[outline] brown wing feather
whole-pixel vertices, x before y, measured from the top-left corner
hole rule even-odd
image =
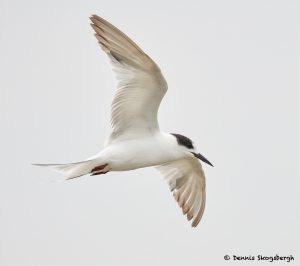
[[[198,225],[204,213],[206,196],[205,191],[205,178],[204,173],[202,169],[201,163],[195,158],[186,158],[188,159],[183,159],[169,163],[164,164],[156,167],[164,176],[168,182],[175,199],[182,210],[183,214],[186,215],[188,220],[192,220],[192,226],[195,227]]]

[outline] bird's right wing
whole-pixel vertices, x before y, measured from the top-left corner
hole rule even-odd
[[[94,15],[90,18],[93,23],[91,25],[95,31],[95,35],[101,47],[111,60],[112,65],[118,81],[118,89],[112,103],[111,120],[113,131],[110,137],[110,141],[122,138],[132,138],[143,135],[151,134],[159,129],[157,118],[157,114],[160,103],[167,90],[167,84],[158,67],[152,59],[147,55],[126,35],[114,26],[99,16]]]
[[[184,215],[187,215],[187,219],[192,220],[192,226],[195,227],[198,225],[202,217],[205,207],[206,196],[205,191],[205,176],[201,164],[197,158],[187,158],[167,163],[163,164],[156,167],[160,173],[164,176],[168,183],[171,191],[173,192],[174,197],[182,209]]]

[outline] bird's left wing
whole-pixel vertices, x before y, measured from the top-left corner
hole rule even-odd
[[[202,217],[205,207],[206,194],[205,193],[205,176],[201,164],[197,158],[187,158],[163,164],[156,167],[160,173],[164,176],[168,183],[171,191],[173,192],[174,197],[182,209],[184,215],[187,215],[187,219],[192,221],[192,226],[195,227],[198,225]]]
[[[160,103],[167,90],[167,84],[158,67],[152,59],[147,55],[126,35],[114,26],[99,16],[93,14],[90,18],[93,23],[91,25],[95,32],[95,35],[101,47],[111,60],[112,65],[118,81],[118,89],[112,103],[111,120],[113,131],[110,137],[110,141],[121,138],[125,138],[151,134],[158,130],[157,114]]]

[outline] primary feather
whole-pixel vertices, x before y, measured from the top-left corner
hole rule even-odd
[[[93,23],[91,25],[95,32],[95,35],[101,47],[107,54],[111,60],[112,65],[118,81],[118,88],[112,103],[111,112],[111,121],[113,130],[111,134],[109,142],[126,138],[129,134],[131,137],[135,135],[148,135],[159,130],[157,115],[160,103],[167,90],[167,84],[160,70],[153,60],[147,55],[127,36],[115,27],[105,20],[97,15],[94,15],[90,18]]]
[[[182,209],[183,213],[187,215],[188,220],[193,219],[192,224],[193,228],[198,225],[202,217],[205,207],[205,202],[206,198],[205,191],[205,176],[201,164],[198,159],[194,158],[186,158],[175,161],[167,163],[161,165],[156,167],[163,176],[164,176],[168,183],[171,191],[173,192],[174,197]]]

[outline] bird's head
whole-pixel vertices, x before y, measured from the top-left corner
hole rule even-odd
[[[179,146],[180,146],[193,156],[210,165],[213,166],[205,157],[198,152],[194,146],[193,142],[188,137],[178,134],[173,133],[170,135],[173,135],[176,139]]]

